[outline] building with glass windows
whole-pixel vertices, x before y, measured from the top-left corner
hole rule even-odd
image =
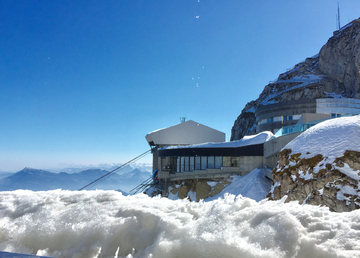
[[[145,137],[149,145],[153,150],[153,170],[158,169],[158,154],[157,150],[166,146],[184,146],[193,144],[197,144],[209,142],[213,142],[217,143],[221,142],[225,142],[225,133],[219,131],[196,122],[191,120],[183,121],[179,124],[166,128],[161,129],[148,133]]]
[[[264,132],[254,136],[247,136],[240,140],[229,142],[212,142],[200,144],[181,145],[177,145],[158,147],[154,153],[154,169],[158,169],[158,180],[173,181],[190,179],[213,178],[226,178],[232,175],[244,175],[256,168],[260,168],[264,166],[263,149],[263,143],[268,140],[274,135],[270,132]]]
[[[275,133],[280,129],[284,127],[292,126],[298,123],[300,119],[302,119],[301,124],[315,120],[338,117],[351,114],[360,114],[360,100],[356,99],[340,98],[324,98],[322,99],[304,99],[261,106],[255,111],[256,123],[256,132],[269,131]]]
[[[360,100],[339,98],[335,99],[323,99],[301,100],[262,106],[255,111],[257,135],[247,136],[237,141],[225,142],[225,134],[216,130],[190,120],[172,127],[166,128],[149,133],[146,138],[153,151],[153,169],[158,171],[157,178],[165,185],[164,192],[168,183],[181,180],[196,179],[226,178],[232,175],[244,175],[257,168],[274,167],[278,160],[277,153],[289,142],[295,138],[303,131],[324,120],[342,116],[360,114]],[[266,169],[266,177],[272,178],[271,172]]]

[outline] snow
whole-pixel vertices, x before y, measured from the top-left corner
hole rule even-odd
[[[344,98],[341,94],[337,94],[333,92],[328,92],[324,91],[324,93],[325,93],[327,97],[336,98],[336,99],[340,98]]]
[[[256,109],[255,111],[255,107],[252,107],[244,111],[246,112],[250,112],[255,113]]]
[[[231,194],[236,196],[240,195],[259,201],[265,199],[268,192],[271,187],[271,180],[266,178],[264,169],[256,169],[243,176],[232,176],[227,180],[231,181],[231,184],[227,186],[218,194],[212,197],[207,198],[202,201],[209,202],[215,200],[219,198],[223,198],[227,195]],[[171,189],[180,187],[180,185],[169,186],[168,193],[169,193],[168,198],[172,200],[178,200],[179,198],[178,194],[171,193]],[[187,197],[192,201],[196,201],[196,192],[191,191],[188,192]],[[213,188],[219,183],[215,181],[207,181],[207,184]]]
[[[232,194],[236,196],[240,195],[259,201],[265,199],[270,189],[272,184],[271,180],[266,178],[264,169],[256,169],[243,176],[232,176],[231,184],[224,188],[222,192],[212,197],[205,199],[206,203],[210,201],[215,200],[220,197],[223,197],[228,194]]]
[[[308,205],[300,205],[296,202],[285,203],[285,198],[278,201],[256,201],[242,196],[228,195],[210,202],[192,202],[185,200],[174,201],[161,197],[150,198],[143,194],[126,196],[114,191],[65,191],[57,190],[44,192],[18,191],[0,192],[0,251],[59,257],[75,257],[79,258],[98,257],[165,257],[169,258],[182,257],[307,257],[360,257],[360,210],[344,213],[329,212],[328,208]]]
[[[341,32],[347,28],[353,25],[353,23],[351,22],[341,28],[340,29],[339,31]]]
[[[299,159],[307,159],[319,154],[323,155],[324,161],[319,163],[313,170],[313,173],[306,172],[300,171],[300,178],[304,178],[306,180],[312,179],[314,173],[318,173],[324,164],[330,164],[335,165],[336,158],[343,157],[346,150],[360,152],[360,115],[356,116],[336,118],[336,119],[327,120],[316,125],[307,130],[285,146],[284,149],[291,149],[293,153],[289,154],[301,153]],[[345,201],[349,204],[350,199],[349,196],[360,196],[358,190],[347,185],[337,184],[335,181],[326,185],[328,187],[334,187],[338,190],[337,195],[337,199],[341,201]],[[359,182],[360,179],[359,171],[354,170],[347,164],[345,162],[343,167],[335,166],[338,170],[347,176]],[[323,194],[323,189],[318,193]],[[360,185],[360,183],[358,183],[357,189]]]
[[[297,153],[301,153],[300,159],[305,158],[310,158],[318,154],[325,156],[325,162],[330,164],[334,162],[336,158],[343,156],[346,150],[359,151],[360,153],[360,115],[349,117],[344,117],[327,120],[312,127],[301,134],[285,146],[284,149],[292,149],[292,154]],[[352,170],[347,164],[342,168],[337,168],[343,173],[356,180],[360,180],[360,177],[357,171]],[[320,164],[314,168],[314,173],[316,173],[321,169]]]
[[[216,186],[217,184],[217,182],[212,181],[208,181],[207,184],[212,187]]]
[[[190,200],[195,202],[197,200],[196,196],[196,192],[195,192],[191,190],[188,192],[188,195],[190,199]]]
[[[306,171],[304,175],[304,172],[302,171],[299,172],[300,176],[298,177],[305,179],[303,180],[308,180],[313,179],[313,174],[311,173],[308,172],[310,171]]]
[[[269,131],[265,131],[258,134],[249,136],[245,136],[241,139],[236,141],[227,142],[219,143],[208,143],[198,144],[183,146],[167,146],[161,149],[165,149],[192,148],[224,148],[239,147],[251,145],[260,144],[265,142],[269,140],[273,137],[273,133]]]
[[[271,193],[272,198],[274,198],[273,193],[275,188],[279,186],[280,186],[281,182],[280,184],[280,181],[275,182],[273,185],[272,185],[270,190],[269,193]]]
[[[279,92],[278,92],[271,94],[264,99],[261,103],[261,105],[267,105],[276,103],[275,101],[271,101],[271,99],[284,93],[295,89],[301,88],[313,83],[318,82],[324,77],[322,75],[306,74],[308,75],[300,76],[296,76],[289,80],[279,80],[272,82],[272,84],[289,83],[299,83],[299,84],[289,88],[287,88]]]

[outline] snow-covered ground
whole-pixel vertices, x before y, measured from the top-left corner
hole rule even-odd
[[[272,181],[266,178],[264,169],[255,169],[249,173],[244,176],[232,176],[232,183],[226,187],[222,192],[212,197],[206,199],[205,201],[210,201],[218,199],[220,197],[225,197],[225,195],[230,194],[237,196],[240,195],[250,198],[256,201],[260,201],[265,199],[271,187]]]
[[[0,193],[0,251],[34,254],[57,257],[168,257],[314,257],[360,257],[360,211],[345,213],[334,213],[325,208],[307,205],[300,205],[296,202],[284,203],[284,201],[257,201],[239,196],[230,195],[208,202],[191,202],[184,200],[175,201],[160,197],[150,198],[143,194],[132,196],[124,196],[120,193],[113,191],[59,191],[35,192],[20,190]]]

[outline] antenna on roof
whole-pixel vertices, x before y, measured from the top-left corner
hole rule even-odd
[[[340,13],[339,2],[336,4],[338,4],[338,8],[337,21],[337,30],[340,30],[341,26],[340,28]]]
[[[180,122],[183,123],[185,122],[186,118],[187,117],[180,117]]]

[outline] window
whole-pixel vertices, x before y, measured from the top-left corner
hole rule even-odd
[[[276,117],[274,117],[273,120],[275,122],[279,122],[280,121],[281,122],[282,121],[282,117],[280,116]]]
[[[184,172],[184,170],[185,166],[184,168],[185,161],[185,157],[182,157],[180,158],[181,162],[181,166],[180,164],[181,170],[180,172]]]
[[[214,156],[209,156],[208,159],[208,166],[206,166],[210,169],[214,169]]]
[[[177,157],[176,164],[177,167],[176,172],[180,172],[180,157]]]
[[[293,116],[288,116],[288,120],[293,120]]]
[[[205,156],[201,156],[201,170],[206,170],[207,166],[207,157]]]
[[[221,169],[222,165],[222,157],[220,156],[216,156],[215,159],[215,168],[217,169]]]
[[[185,172],[189,172],[189,157],[184,157],[184,170]]]
[[[201,168],[200,163],[201,165],[200,156],[196,156],[195,159],[195,170],[200,170]]]
[[[192,172],[194,171],[194,157],[190,157],[190,166],[189,171]]]

